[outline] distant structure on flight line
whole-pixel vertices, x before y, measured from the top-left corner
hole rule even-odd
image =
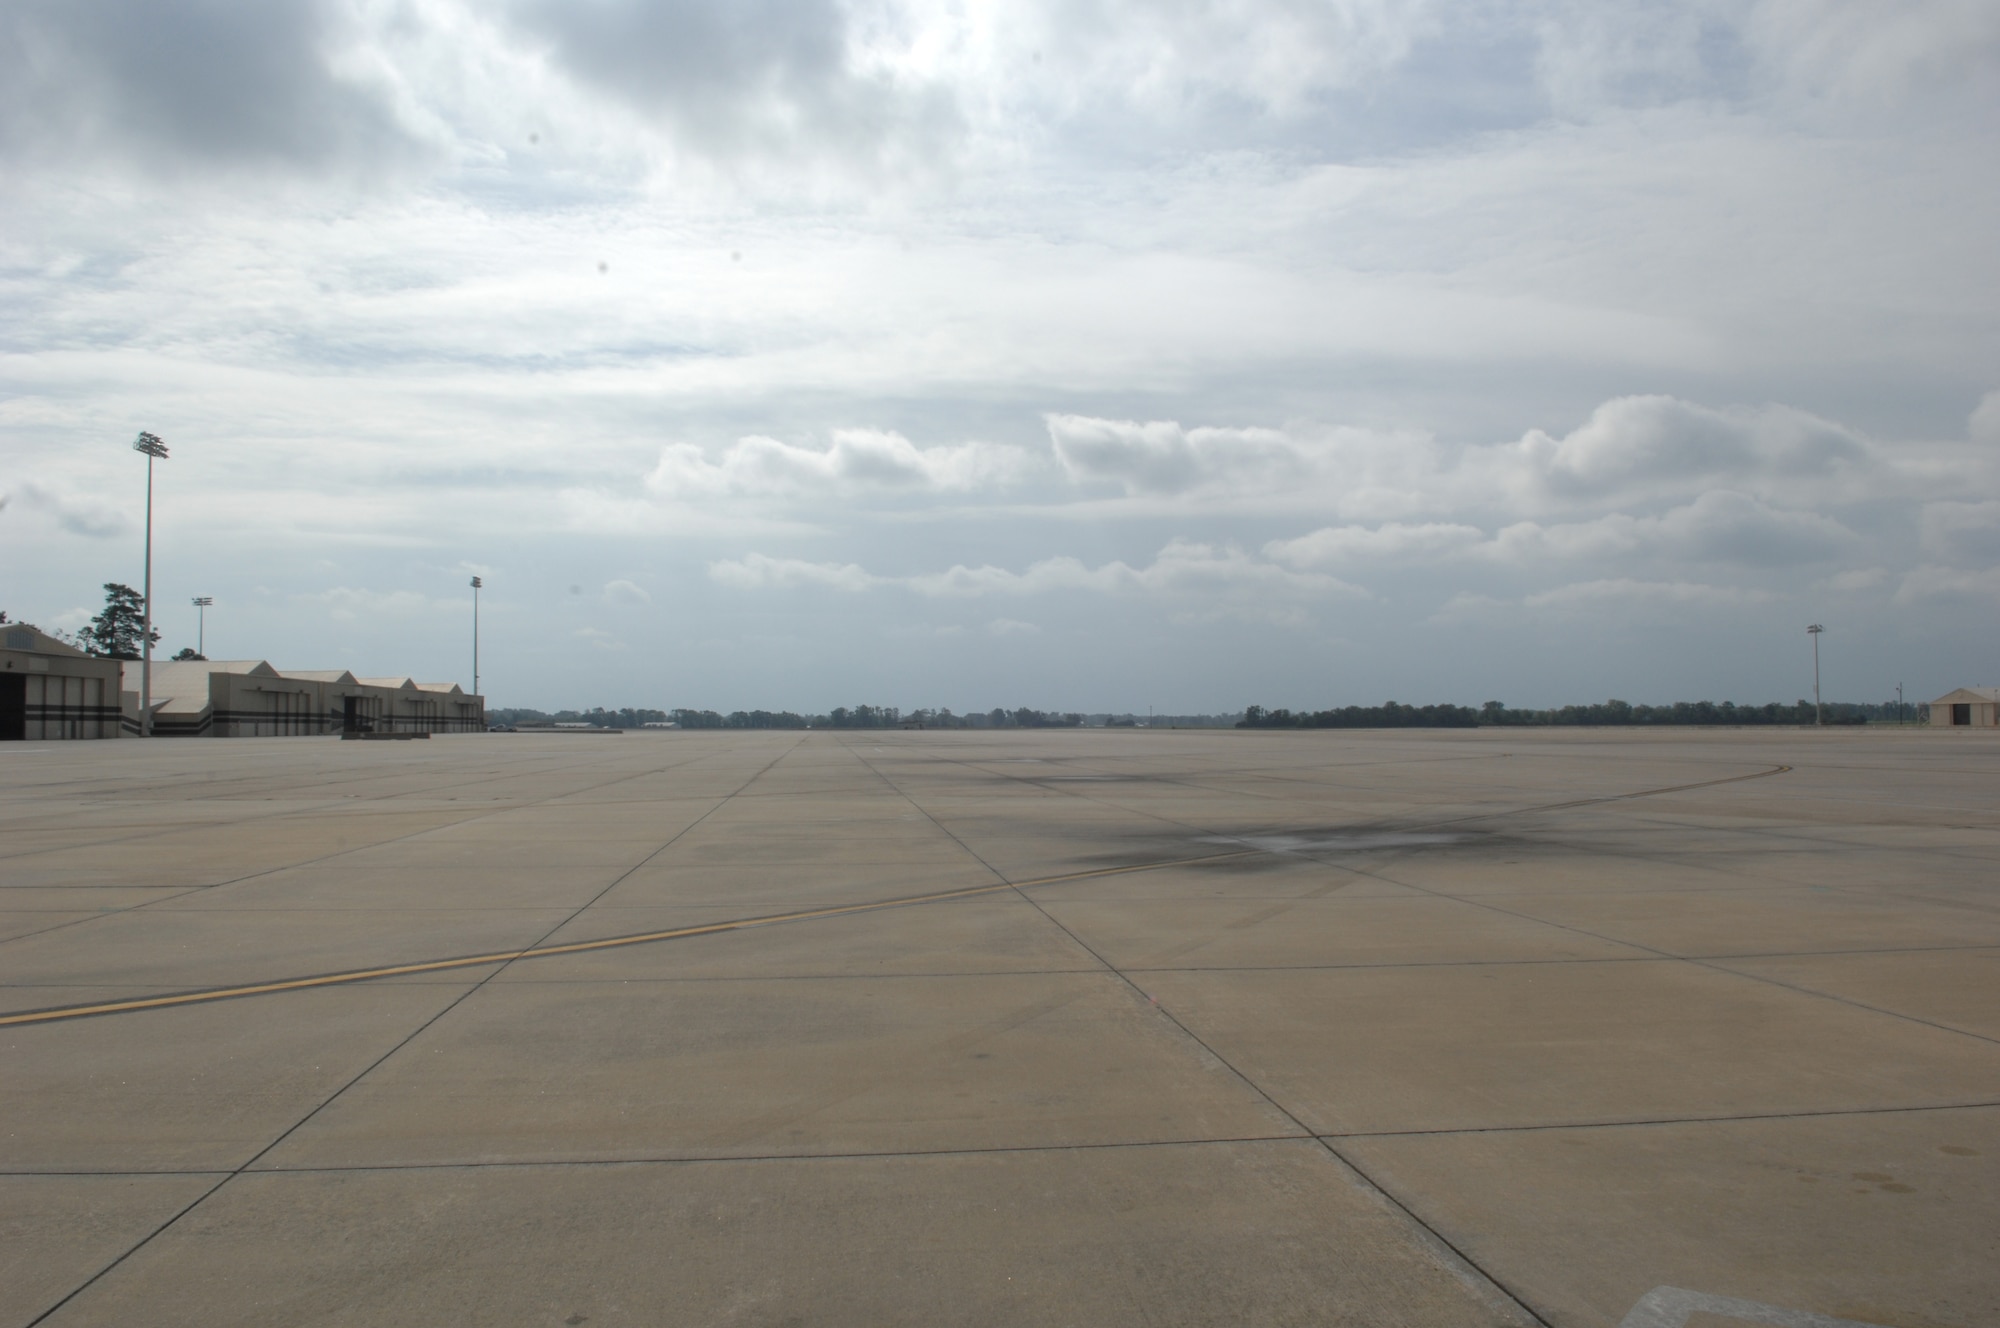
[[[2000,727],[2000,687],[1959,688],[1929,704],[1929,723],[1936,726],[1969,727]]]
[[[258,737],[361,733],[448,733],[485,730],[484,697],[467,694],[456,683],[420,683],[408,677],[357,677],[345,670],[282,671],[261,660],[155,662],[152,667],[152,719],[154,736]],[[92,657],[26,624],[0,624],[0,740],[96,739],[141,734],[139,662]]]

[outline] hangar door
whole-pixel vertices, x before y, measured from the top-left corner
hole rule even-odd
[[[24,741],[26,720],[26,677],[20,673],[0,674],[0,740]]]

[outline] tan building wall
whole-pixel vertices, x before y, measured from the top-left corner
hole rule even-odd
[[[384,701],[379,726],[389,731],[406,732],[460,732],[483,731],[485,722],[483,698],[467,694],[454,683],[419,683],[408,677],[358,678],[359,683],[373,690]]]
[[[26,624],[0,623],[0,740],[102,739],[121,736],[117,661],[92,657]]]
[[[274,670],[269,674],[213,674],[208,681],[212,737],[273,737],[318,735],[329,731],[323,700],[324,685],[311,681],[290,679]]]
[[[2000,688],[1982,688],[1960,688],[1929,703],[1929,725],[1936,727],[2000,728]]]
[[[215,661],[154,660],[150,670],[155,736],[271,737],[336,734],[344,730],[445,733],[484,731],[486,724],[484,700],[451,683],[419,683],[408,677],[358,679],[345,670],[282,671],[261,660]],[[141,732],[142,663],[93,657],[27,624],[0,624],[0,741],[133,737]]]
[[[344,670],[282,671],[261,660],[156,662],[153,667],[154,731],[157,736],[272,737],[336,734],[347,730],[391,732],[479,732],[485,728],[484,698],[466,695],[456,684],[417,684],[408,678],[358,679]],[[139,664],[127,663],[124,678],[129,730],[138,731]]]

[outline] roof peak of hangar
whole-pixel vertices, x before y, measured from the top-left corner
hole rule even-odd
[[[263,677],[278,677],[280,672],[263,659],[220,660],[198,659],[183,660],[156,659],[150,664],[156,678],[164,671],[172,670],[189,674],[203,674],[224,673]],[[141,660],[125,660],[120,663],[130,668],[142,665]]]
[[[0,625],[0,648],[31,653],[75,657],[91,657],[88,652],[67,643],[33,624],[21,622],[7,622]]]

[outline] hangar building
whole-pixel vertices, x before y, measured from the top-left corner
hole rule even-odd
[[[2000,728],[2000,687],[1959,688],[1929,704],[1929,723],[1933,726]]]
[[[154,735],[232,737],[299,736],[346,732],[479,732],[485,728],[484,698],[466,694],[456,683],[419,683],[408,677],[357,678],[346,670],[280,670],[262,660],[154,662],[152,681]],[[127,733],[139,732],[140,663],[130,660],[123,663]]]
[[[264,661],[154,661],[151,669],[154,736],[252,737],[363,732],[435,733],[478,732],[485,728],[484,697],[466,694],[456,683],[421,683],[407,677],[358,678],[346,670],[281,671]],[[0,623],[0,740],[97,739],[140,734],[141,662],[94,657],[28,624]]]
[[[0,623],[0,740],[90,739],[118,737],[120,732],[119,661],[93,657],[26,624]]]

